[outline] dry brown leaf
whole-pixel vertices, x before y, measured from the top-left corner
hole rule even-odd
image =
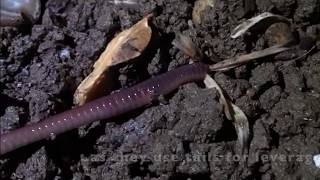
[[[78,87],[74,95],[75,104],[81,105],[97,97],[107,93],[108,89],[110,90],[111,75],[107,69],[112,66],[128,61],[139,56],[149,43],[151,38],[152,30],[148,24],[148,20],[152,15],[152,13],[141,20],[129,29],[123,31],[116,36],[107,46],[104,52],[100,55],[99,59],[95,62],[94,66],[94,70],[84,79]]]

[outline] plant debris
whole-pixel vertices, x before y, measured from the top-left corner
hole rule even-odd
[[[289,50],[290,49],[292,48],[288,47],[283,47],[283,45],[276,45],[262,50],[261,51],[257,51],[247,54],[236,57],[230,58],[210,66],[210,70],[213,71],[226,71],[228,70],[249,62],[266,56],[272,55]]]
[[[208,7],[214,7],[215,3],[216,0],[197,0],[196,2],[195,0],[194,7],[192,13],[192,19],[193,23],[197,25],[201,24],[201,13]]]
[[[288,50],[292,48],[290,47],[285,47],[282,45],[276,45],[269,48],[264,49],[260,51],[257,51],[247,54],[236,57],[230,58],[219,62],[210,66],[210,70],[213,71],[226,71],[228,70],[249,62],[263,57],[280,53]],[[203,55],[198,48],[196,48],[190,38],[179,33],[176,36],[176,37],[172,43],[174,46],[189,56],[194,60],[198,61],[202,59]]]
[[[294,40],[294,36],[289,25],[287,23],[279,22],[280,23],[275,23],[271,25],[267,29],[265,33],[265,36],[267,40],[268,45],[271,46],[279,44],[284,44]]]
[[[172,44],[177,48],[187,55],[191,57],[193,59],[198,61],[202,59],[203,57],[203,55],[200,50],[196,47],[188,36],[185,36],[180,33],[177,33],[176,37],[173,41]]]
[[[246,153],[247,153],[249,138],[249,123],[247,118],[243,111],[237,106],[231,102],[231,101],[214,79],[208,75],[207,75],[204,81],[205,84],[207,88],[212,89],[210,88],[215,88],[218,92],[220,96],[219,101],[223,106],[225,115],[226,115],[227,119],[232,121],[234,125],[237,132],[238,137],[238,141],[241,149],[241,154]]]
[[[110,76],[108,73],[108,69],[112,66],[129,61],[130,60],[139,56],[149,43],[151,38],[152,30],[148,24],[148,20],[152,15],[151,13],[130,28],[119,33],[107,46],[104,52],[100,56],[93,66],[94,70],[84,79],[78,87],[74,95],[75,104],[81,105],[101,95],[102,94],[106,94],[105,89],[106,87],[110,86]]]
[[[236,38],[244,34],[250,29],[254,27],[259,25],[264,27],[264,28],[268,27],[268,25],[278,22],[283,22],[288,23],[290,22],[287,18],[283,16],[277,15],[267,12],[260,14],[259,15],[245,21],[239,25],[231,32],[231,36],[232,38]]]
[[[139,3],[135,0],[114,0],[110,1],[110,2],[116,5],[120,4],[135,5]]]

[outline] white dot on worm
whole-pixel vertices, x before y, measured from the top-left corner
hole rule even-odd
[[[49,135],[51,140],[54,140],[56,137],[56,135],[52,132],[51,131],[50,135]]]

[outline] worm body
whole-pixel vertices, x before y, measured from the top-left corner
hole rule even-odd
[[[40,0],[1,0],[0,3],[0,26],[16,26],[21,24],[26,20],[31,21],[29,22],[33,23],[39,18],[41,11],[41,4]]]
[[[179,67],[176,69],[150,79],[145,81],[130,88],[118,91],[110,95],[103,97],[62,113],[53,116],[38,123],[32,124],[12,131],[2,135],[0,135],[0,155],[7,153],[21,147],[46,138],[68,131],[93,122],[99,120],[107,119],[130,111],[149,104],[153,101],[157,99],[159,95],[164,95],[169,93],[181,85],[190,82],[202,80],[204,79],[208,71],[208,66],[201,63],[195,63]]]

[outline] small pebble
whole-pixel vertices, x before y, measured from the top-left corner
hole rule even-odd
[[[29,76],[29,70],[25,68],[23,68],[22,71],[23,75],[28,76]]]
[[[316,155],[314,155],[313,158],[314,164],[315,162],[316,167],[320,168],[320,154]]]
[[[22,83],[18,82],[20,83],[17,83],[17,87],[19,88],[22,87]]]
[[[62,48],[59,52],[59,58],[63,60],[70,59],[70,50],[67,48]]]
[[[5,63],[5,59],[0,58],[0,65],[3,65]]]

